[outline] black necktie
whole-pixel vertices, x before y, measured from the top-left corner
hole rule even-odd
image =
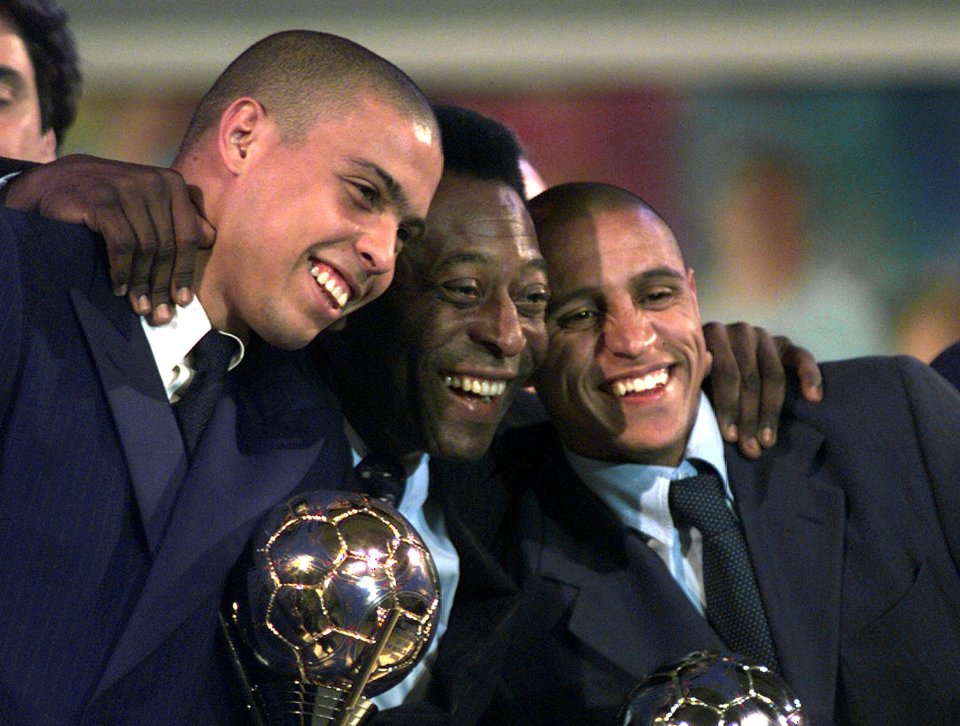
[[[215,330],[211,330],[200,339],[191,351],[194,375],[180,399],[174,406],[181,430],[188,452],[193,455],[202,432],[224,388],[229,364],[233,356],[237,351],[237,344],[234,339]]]
[[[374,454],[369,454],[356,465],[354,472],[357,483],[360,489],[371,496],[384,501],[395,508],[402,498],[406,480],[406,472],[399,460]]]
[[[677,526],[695,526],[702,534],[704,580],[707,618],[730,649],[754,659],[774,670],[778,670],[779,666],[749,554],[739,523],[727,503],[722,482],[716,474],[710,473],[673,481],[669,490],[669,506]]]

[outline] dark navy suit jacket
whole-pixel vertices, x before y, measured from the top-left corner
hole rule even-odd
[[[960,395],[927,367],[909,358],[873,358],[822,365],[826,397],[820,405],[807,403],[791,388],[775,446],[755,462],[741,457],[733,446],[725,448],[729,476],[784,675],[804,703],[811,724],[960,724]],[[646,674],[697,649],[724,649],[720,640],[677,585],[659,558],[584,487],[567,463],[552,428],[540,427],[517,432],[512,441],[518,486],[533,485],[537,496],[526,501],[517,516],[525,608],[503,675],[505,704],[527,714],[499,722],[610,724],[631,686]],[[489,722],[499,720],[493,707]]]
[[[338,409],[304,358],[253,341],[230,387],[211,417],[191,466],[138,318],[110,291],[102,240],[84,229],[2,209],[0,221],[0,724],[231,724],[240,719],[240,702],[215,634],[223,581],[263,513],[298,488],[341,488],[351,464]]]
[[[931,365],[936,370],[957,388],[960,389],[960,341],[945,350],[935,358]]]
[[[430,498],[442,508],[446,530],[458,553],[460,564],[460,577],[447,629],[440,644],[437,659],[431,669],[431,684],[424,699],[380,712],[372,722],[377,726],[470,726],[479,722],[487,710],[492,697],[501,687],[504,658],[508,657],[512,629],[519,624],[517,617],[521,594],[502,563],[499,532],[510,506],[510,496],[501,479],[502,459],[495,455],[498,447],[495,441],[492,452],[475,462],[455,462],[432,459],[430,465]]]

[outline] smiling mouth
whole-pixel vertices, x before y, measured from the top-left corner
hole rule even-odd
[[[478,398],[485,403],[492,403],[495,398],[503,394],[507,385],[507,381],[487,379],[470,376],[444,375],[443,379],[444,385],[453,390],[459,395],[463,395]]]
[[[350,298],[350,289],[331,267],[318,261],[311,261],[310,272],[321,289],[326,295],[334,307],[341,309],[346,305]]]
[[[622,397],[632,393],[645,393],[663,388],[669,381],[669,368],[663,368],[651,372],[641,377],[620,379],[610,385],[610,389],[614,396],[618,397]]]

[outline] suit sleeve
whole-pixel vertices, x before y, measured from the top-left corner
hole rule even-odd
[[[0,428],[4,425],[18,370],[23,330],[23,308],[22,289],[19,265],[19,248],[14,230],[7,215],[0,213]]]
[[[908,357],[898,357],[898,362],[910,404],[920,446],[932,484],[933,495],[940,522],[953,562],[960,573],[960,393],[928,366]]]

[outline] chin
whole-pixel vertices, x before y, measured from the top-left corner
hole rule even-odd
[[[487,451],[492,443],[493,433],[484,431],[483,433],[467,434],[454,437],[445,437],[437,439],[430,453],[430,457],[453,461],[474,461],[480,459]]]

